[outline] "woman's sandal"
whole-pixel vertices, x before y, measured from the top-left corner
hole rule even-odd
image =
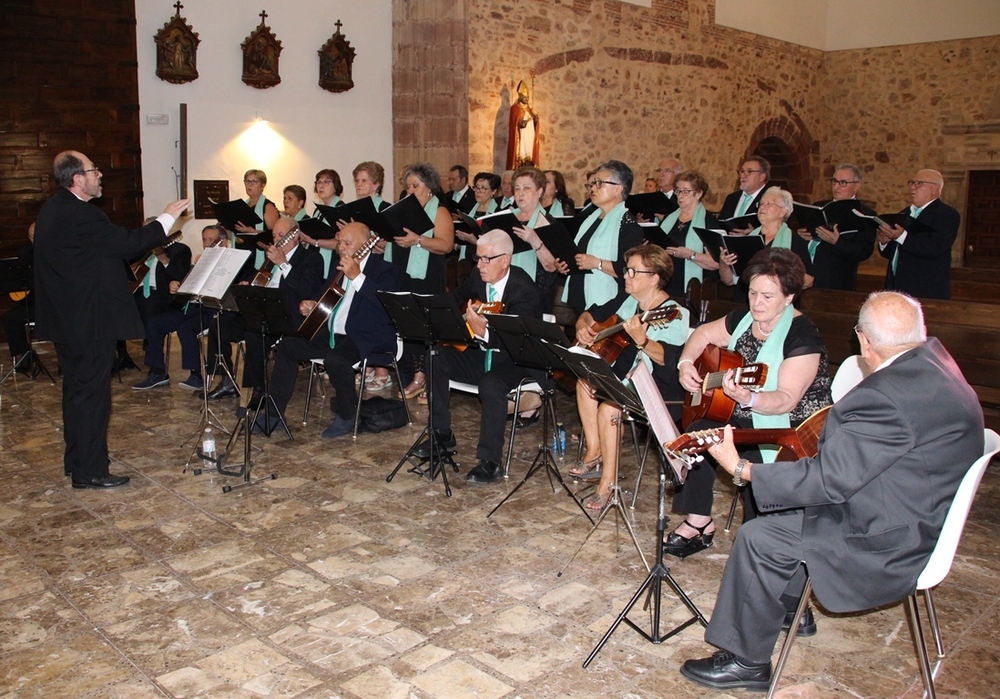
[[[601,477],[602,455],[588,461],[581,461],[575,466],[569,469],[568,472],[575,480],[600,480]]]
[[[596,511],[600,511],[604,509],[610,497],[610,493],[603,495],[595,493],[589,497],[584,501],[584,506],[587,510]]]
[[[424,391],[426,386],[426,380],[418,382],[414,379],[405,389],[405,397],[408,399],[414,398]]]
[[[685,519],[684,523],[699,533],[691,537],[685,537],[674,531],[669,534],[663,545],[663,552],[681,559],[699,552],[712,546],[715,532],[705,533],[706,529],[712,524],[712,519],[702,527],[697,527]]]
[[[420,405],[428,405],[428,399],[426,391],[422,389],[416,396],[416,402]]]

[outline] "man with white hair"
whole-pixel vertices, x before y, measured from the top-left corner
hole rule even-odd
[[[536,286],[528,274],[518,267],[511,267],[513,244],[511,237],[503,230],[490,230],[478,239],[476,265],[467,281],[451,293],[460,307],[469,303],[464,319],[475,335],[476,343],[463,352],[453,347],[438,347],[431,388],[433,419],[436,439],[441,448],[448,450],[456,446],[449,405],[449,380],[478,385],[481,406],[481,420],[477,453],[478,464],[467,476],[468,482],[489,483],[500,477],[507,408],[507,395],[524,377],[531,376],[540,382],[544,379],[542,373],[515,365],[499,340],[490,332],[488,317],[479,313],[472,307],[475,302],[502,301],[504,314],[538,318],[542,316],[541,299]],[[413,453],[419,458],[430,457],[431,446],[428,438]]]
[[[960,220],[959,212],[939,199],[944,183],[940,172],[930,169],[922,169],[907,183],[912,204],[901,211],[928,228],[911,231],[897,225],[879,227],[877,238],[880,254],[889,260],[884,289],[902,291],[916,297],[950,299],[951,248],[957,237]]]
[[[817,599],[829,612],[848,613],[893,603],[910,595],[936,543],[952,500],[968,468],[984,452],[983,414],[976,395],[947,351],[935,338],[927,338],[920,304],[898,292],[876,292],[863,304],[856,329],[864,361],[872,373],[832,407],[820,439],[817,457],[758,465],[740,458],[733,443],[732,427],[726,427],[723,443],[708,450],[739,486],[749,482],[762,515],[742,525],[729,557],[705,640],[721,649],[708,658],[685,661],[680,673],[697,683],[717,689],[767,690],[771,677],[770,656],[781,629],[789,624],[808,573]],[[732,384],[732,370],[724,380]]]

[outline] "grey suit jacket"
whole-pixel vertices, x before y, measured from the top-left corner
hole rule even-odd
[[[963,475],[984,450],[983,415],[977,397],[944,347],[934,338],[904,354],[887,367],[872,374],[833,406],[821,437],[817,458],[754,466],[752,489],[761,512],[804,507],[803,546],[805,559],[818,600],[832,612],[851,612],[896,602],[914,592],[917,579],[935,545],[949,507]]]

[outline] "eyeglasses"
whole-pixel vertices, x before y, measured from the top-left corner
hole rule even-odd
[[[735,172],[740,175],[748,175],[756,173],[760,173],[764,170],[756,169],[739,169]]]
[[[316,185],[324,184],[325,185],[333,184],[333,181],[330,179],[318,179],[314,181]]]
[[[495,255],[489,256],[476,256],[475,258],[476,264],[488,264],[494,260],[507,254],[508,253],[500,253]]]
[[[927,181],[913,180],[907,180],[907,187],[918,187],[926,185],[936,185],[936,183]]]
[[[97,172],[101,172],[99,168],[95,167],[91,168],[82,170],[82,173]]]
[[[622,183],[606,180],[596,179],[588,182],[587,186],[592,189],[599,189],[606,185],[612,185],[623,186]]]
[[[625,274],[630,278],[634,278],[636,274],[644,274],[653,275],[657,273],[653,271],[641,270],[630,267],[625,267]]]
[[[674,190],[678,194],[687,196],[695,194],[697,190],[693,189],[678,189],[680,188]]]
[[[256,179],[244,179],[244,184],[260,184],[261,182],[260,180]]]
[[[476,186],[472,189],[477,192],[490,192],[494,190],[490,187],[486,186]]]
[[[833,178],[831,178],[828,180],[831,185],[836,186],[845,187],[851,184],[857,184],[861,182],[855,181],[844,180]]]

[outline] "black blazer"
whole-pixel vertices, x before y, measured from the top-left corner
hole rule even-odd
[[[505,314],[537,318],[542,318],[542,301],[536,284],[525,271],[516,267],[510,267],[509,276],[501,301],[504,307],[503,312]],[[469,277],[462,285],[451,292],[457,303],[461,308],[468,300],[487,301],[487,285],[482,279],[477,265],[472,271]],[[499,355],[504,361],[513,363],[495,333],[491,333],[487,346],[502,351],[494,355],[494,362]]]
[[[840,236],[835,246],[820,240],[812,264],[815,288],[823,288],[843,290],[855,290],[857,271],[860,262],[868,259],[873,254],[877,229],[873,222],[852,216],[850,221],[836,222],[840,231],[854,231]],[[856,208],[867,215],[873,215],[877,212],[856,200]],[[823,206],[831,200],[816,201],[815,206]]]
[[[278,287],[281,291],[282,303],[289,318],[295,323],[301,322],[302,317],[299,311],[299,305],[302,300],[316,298],[323,280],[323,259],[316,247],[300,247],[289,262],[292,267],[288,274],[282,278]]]
[[[726,219],[731,218],[736,215],[736,211],[743,193],[742,190],[738,189],[727,196],[718,214],[718,219]],[[744,215],[748,215],[757,213],[763,193],[768,189],[770,183],[767,182],[750,204]]]
[[[155,264],[153,270],[155,276],[156,286],[150,290],[150,295],[147,300],[144,296],[141,283],[134,293],[137,297],[142,296],[140,302],[146,306],[142,316],[147,319],[168,309],[175,297],[169,290],[170,281],[182,281],[191,269],[192,252],[189,246],[180,242],[175,242],[164,249],[168,257],[168,265],[164,266],[158,259]]]
[[[366,279],[360,290],[356,293],[351,304],[345,327],[347,335],[354,343],[362,357],[374,352],[394,352],[396,348],[396,335],[395,328],[376,294],[377,291],[399,291],[402,287],[398,268],[390,262],[386,262],[381,256],[370,254],[365,263],[364,274]]]
[[[61,188],[43,204],[36,221],[35,259],[36,331],[39,337],[59,343],[88,344],[99,341],[139,338],[144,337],[144,328],[130,290],[124,262],[167,242],[161,223],[155,221],[133,231],[113,224],[102,210],[77,198],[72,192]]]
[[[950,299],[951,248],[957,237],[960,215],[957,210],[937,199],[927,205],[916,219],[930,226],[931,232],[918,233],[908,232],[905,242],[901,245],[892,240],[879,253],[889,260],[886,273],[885,289],[902,291],[916,297]],[[896,272],[892,271],[892,259],[898,248],[899,256]],[[909,214],[909,206],[900,213]]]
[[[467,214],[476,203],[475,194],[470,184],[464,193],[457,202],[453,201],[454,192],[449,192],[447,195],[449,202],[455,206],[460,211]]]

